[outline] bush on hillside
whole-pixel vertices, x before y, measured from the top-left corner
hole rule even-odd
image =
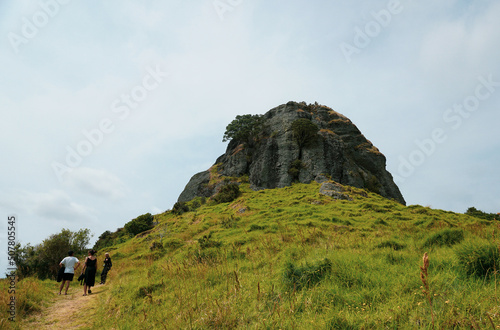
[[[462,229],[450,228],[445,229],[433,234],[425,241],[423,245],[424,247],[443,246],[450,246],[454,245],[463,241],[464,237],[464,233]]]
[[[107,247],[117,244],[121,243],[127,240],[131,237],[131,234],[128,232],[123,228],[119,228],[114,232],[106,231],[102,234],[99,237],[99,238],[94,245],[93,249],[98,251]]]
[[[469,207],[465,213],[467,215],[483,219],[488,220],[500,220],[500,218],[499,214],[490,213],[486,213],[473,207]]]
[[[468,242],[456,247],[455,254],[458,259],[459,264],[466,274],[470,276],[485,277],[490,277],[500,270],[500,255],[498,246],[490,243],[482,243],[478,244],[476,243]]]
[[[224,203],[231,202],[237,198],[238,198],[240,194],[239,185],[235,183],[230,183],[222,186],[219,191],[213,198],[213,200],[217,203]]]
[[[223,243],[212,238],[212,233],[207,234],[209,235],[204,235],[202,238],[198,239],[198,242],[201,249],[204,249],[213,247],[217,248],[221,246],[222,244]]]
[[[393,240],[386,240],[377,245],[377,248],[390,248],[396,251],[404,249],[406,247],[404,244],[397,242]]]
[[[125,224],[124,229],[128,232],[134,236],[145,231],[149,230],[154,227],[153,226],[153,221],[154,217],[149,213],[142,215],[132,220]]]
[[[184,202],[176,202],[173,207],[171,212],[177,215],[181,215],[184,213],[189,211],[189,209],[188,205]]]
[[[325,258],[326,259],[311,264],[307,263],[302,266],[297,266],[290,261],[286,263],[285,268],[283,274],[283,281],[285,286],[292,290],[301,290],[302,288],[309,287],[313,286],[318,283],[331,271],[332,267],[332,263],[329,259]]]

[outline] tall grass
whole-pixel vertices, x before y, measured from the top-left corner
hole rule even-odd
[[[349,193],[354,201],[340,201],[318,194],[319,184],[312,183],[255,192],[250,190],[248,184],[240,184],[241,196],[229,203],[200,205],[198,209],[178,215],[166,213],[159,217],[160,222],[146,237],[138,237],[110,248],[113,260],[113,268],[108,277],[109,290],[98,296],[100,307],[92,328],[107,328],[111,322],[118,329],[150,328],[159,329],[232,329],[236,328],[277,329],[338,329],[475,328],[485,328],[500,324],[500,313],[495,276],[481,277],[463,270],[463,262],[470,251],[464,247],[498,239],[494,223],[477,223],[469,216],[417,206],[406,207],[373,194],[350,188]],[[422,262],[421,256],[429,246],[425,283],[419,277],[418,268]],[[450,240],[437,237],[456,237]]]
[[[10,281],[5,279],[0,280],[0,311],[1,315],[0,320],[0,329],[22,329],[21,321],[42,311],[51,297],[55,297],[55,293],[57,289],[57,283],[53,281],[47,280],[42,281],[35,278],[24,278],[15,284],[15,289],[9,293],[9,288],[11,288]],[[15,315],[15,322],[9,321],[9,304],[11,297],[15,297],[15,304],[16,308]]]

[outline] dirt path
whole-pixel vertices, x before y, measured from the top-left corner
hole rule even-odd
[[[98,307],[98,297],[107,289],[106,286],[98,285],[92,288],[92,294],[83,297],[83,290],[81,286],[73,285],[68,291],[68,295],[58,295],[54,303],[43,311],[33,319],[28,321],[29,323],[24,324],[22,328],[29,329],[77,329],[90,326],[88,320]]]

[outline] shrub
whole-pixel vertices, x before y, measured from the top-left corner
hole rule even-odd
[[[142,215],[132,220],[125,224],[124,229],[131,234],[135,236],[136,235],[140,233],[148,230],[152,228],[153,226],[153,216],[149,213]]]
[[[288,174],[292,177],[292,181],[297,181],[299,178],[300,172],[303,167],[304,169],[304,165],[300,159],[293,160],[288,171]]]
[[[177,249],[183,246],[185,242],[180,239],[176,238],[168,238],[170,239],[165,239],[163,244],[164,248],[170,249],[173,250]]]
[[[377,245],[377,248],[387,248],[387,247],[397,251],[400,250],[404,249],[406,247],[404,244],[397,242],[393,240],[387,240],[382,242]]]
[[[159,250],[163,250],[164,248],[163,244],[160,242],[154,242],[150,245],[149,249],[152,251]]]
[[[460,243],[464,238],[464,233],[462,229],[452,229],[448,228],[443,230],[442,230],[433,234],[429,237],[427,239],[424,243],[423,247],[442,246],[451,246],[455,244]]]
[[[491,213],[487,213],[477,209],[474,207],[469,207],[465,213],[467,215],[483,219],[488,220],[494,220],[499,218],[498,214]]]
[[[249,232],[252,231],[264,230],[267,226],[261,226],[256,224],[252,224],[249,228],[248,230]]]
[[[225,217],[223,217],[220,221],[221,226],[227,229],[234,228],[238,225],[237,224],[238,218],[235,218],[232,214],[229,218]]]
[[[305,265],[301,266],[297,266],[290,261],[286,263],[285,268],[283,274],[283,281],[286,287],[290,289],[300,290],[303,288],[312,286],[318,283],[330,272],[332,267],[332,263],[329,259],[325,258],[324,260],[311,264],[306,263]]]
[[[240,192],[238,184],[234,183],[230,183],[222,186],[219,191],[213,198],[216,203],[224,203],[231,202],[240,196]]]
[[[160,283],[154,283],[156,284],[152,284],[145,286],[140,287],[136,292],[136,297],[139,298],[143,298],[147,296],[152,298],[152,294],[156,291],[161,289],[164,288],[164,284]]]
[[[221,246],[222,244],[222,242],[214,240],[212,237],[212,233],[208,234],[210,235],[204,235],[202,238],[198,239],[198,242],[201,249],[204,249],[214,247],[216,248]]]
[[[175,215],[180,215],[184,213],[189,211],[189,209],[188,205],[184,202],[176,202],[173,207],[172,209],[172,213],[177,214]]]
[[[216,263],[219,261],[220,257],[220,252],[218,249],[214,248],[206,248],[208,249],[199,250],[195,251],[193,256],[195,260],[199,263],[211,264]]]
[[[467,275],[481,277],[491,276],[500,269],[500,255],[498,246],[490,243],[485,243],[475,244],[471,242],[468,242],[456,247],[455,254],[458,259],[460,267],[464,270]]]

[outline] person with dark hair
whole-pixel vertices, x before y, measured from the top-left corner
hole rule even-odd
[[[84,281],[84,292],[83,296],[87,296],[87,288],[90,295],[92,293],[90,288],[95,285],[95,279],[96,271],[97,259],[95,256],[96,251],[92,249],[88,251],[88,255],[85,260],[85,264],[83,269],[82,270],[82,274],[85,274]]]
[[[111,269],[112,265],[111,259],[109,253],[105,253],[105,257],[104,262],[103,269],[101,273],[101,280],[100,284],[103,285],[105,284],[107,276],[108,271]]]
[[[70,283],[73,279],[75,270],[79,267],[80,263],[78,259],[77,258],[73,256],[73,251],[69,251],[68,256],[63,259],[60,263],[59,266],[61,267],[65,267],[64,272],[62,278],[62,282],[60,286],[60,288],[59,295],[60,295],[62,290],[66,283],[65,294],[66,296]]]

